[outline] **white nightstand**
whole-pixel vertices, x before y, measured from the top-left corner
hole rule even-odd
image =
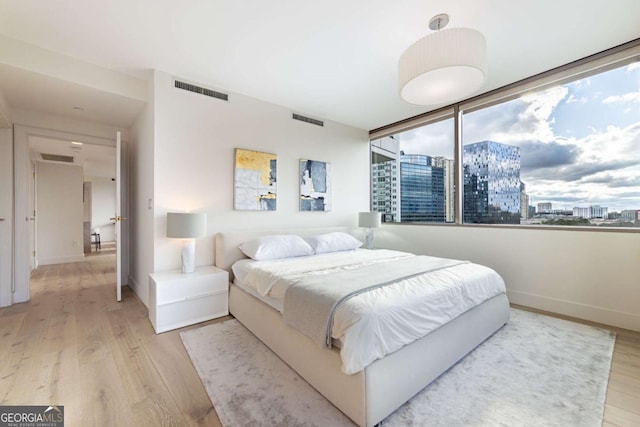
[[[223,316],[228,314],[228,272],[213,266],[199,267],[192,273],[184,274],[179,270],[150,274],[149,289],[149,318],[156,332],[159,333],[197,323]]]

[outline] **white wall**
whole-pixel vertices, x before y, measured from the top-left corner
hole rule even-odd
[[[637,233],[566,230],[538,230],[492,227],[392,225],[386,223],[375,235],[376,246],[409,251],[415,253],[468,260],[492,267],[504,277],[511,302],[602,323],[640,331],[640,237]]]
[[[146,192],[153,187],[154,210],[154,270],[144,271],[139,267],[152,267],[150,262],[138,259],[135,276],[138,295],[146,304],[148,291],[148,273],[180,268],[180,242],[166,238],[166,212],[171,211],[208,212],[208,236],[196,241],[196,265],[209,265],[214,263],[213,239],[217,232],[230,230],[339,225],[356,226],[357,211],[369,209],[369,148],[367,131],[327,121],[323,128],[291,119],[292,110],[231,92],[227,102],[173,88],[173,76],[158,71],[154,73],[153,119],[143,113],[133,131],[136,149],[132,151],[132,165],[137,177],[148,180],[149,167],[144,156],[150,154],[146,145],[150,137],[149,122],[153,121],[153,183],[136,184],[137,215],[144,213],[148,199]],[[278,209],[274,212],[242,212],[233,210],[233,172],[235,148],[253,149],[278,154]],[[303,158],[331,162],[333,174],[333,210],[329,212],[300,212],[298,207],[299,187],[299,160]],[[146,238],[142,230],[137,230],[136,240]]]
[[[12,122],[10,109],[2,92],[0,92],[0,128],[11,129],[12,125]]]
[[[83,172],[81,166],[44,162],[36,162],[36,213],[37,243],[36,252],[39,265],[81,261],[84,257],[83,250],[83,205],[82,201],[83,191]]]
[[[111,178],[101,177],[85,177],[85,181],[91,182],[92,186],[91,219],[91,225],[92,231],[95,227],[100,229],[100,237],[102,242],[111,241],[115,241],[115,227],[113,222],[109,219],[115,216],[116,190],[116,183]]]
[[[154,214],[153,210],[154,198],[154,99],[153,88],[156,77],[152,75],[149,81],[148,93],[148,102],[132,128],[132,137],[129,145],[130,219],[130,269],[129,286],[146,305],[148,300],[148,275],[154,271]]]

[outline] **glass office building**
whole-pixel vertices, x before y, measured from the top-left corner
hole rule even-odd
[[[518,147],[491,141],[482,141],[463,146],[463,178],[464,182],[463,203],[463,220],[467,223],[480,223],[493,224],[498,223],[519,224],[521,212],[520,161],[520,151]]]
[[[400,154],[400,185],[401,201],[400,212],[401,222],[445,222],[445,177],[444,168],[433,166],[433,160],[431,156],[414,154]]]

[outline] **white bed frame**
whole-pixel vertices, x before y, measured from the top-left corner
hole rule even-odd
[[[230,286],[229,312],[316,389],[358,425],[370,427],[376,425],[505,324],[509,318],[509,304],[505,294],[499,295],[470,310],[426,336],[371,364],[362,371],[351,376],[341,372],[342,363],[337,349],[321,349],[307,337],[283,322],[280,313],[236,286]],[[266,231],[221,233],[217,234],[215,246],[216,266],[229,271],[232,278],[230,267],[235,261],[246,258],[237,247],[243,242],[263,235],[276,234],[296,234],[305,236],[332,231],[350,231],[345,228],[311,228],[303,230],[270,230]]]

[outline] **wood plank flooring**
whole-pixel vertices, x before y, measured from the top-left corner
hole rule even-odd
[[[126,286],[123,290],[123,302],[115,302],[114,290],[115,276],[113,254],[106,251],[102,254],[94,254],[84,262],[40,267],[31,276],[31,301],[0,309],[0,405],[64,405],[67,426],[220,426],[220,422],[183,346],[177,331],[156,335],[147,317],[147,309]],[[611,328],[617,335],[606,401],[604,426],[640,426],[640,333]],[[206,323],[223,321],[227,317]]]
[[[64,405],[66,426],[220,426],[220,422],[183,346],[177,331],[156,335],[148,319],[146,308],[128,287],[123,288],[123,301],[115,302],[115,255],[95,253],[84,262],[41,267],[33,272],[31,282],[31,302],[0,309],[0,405]]]

